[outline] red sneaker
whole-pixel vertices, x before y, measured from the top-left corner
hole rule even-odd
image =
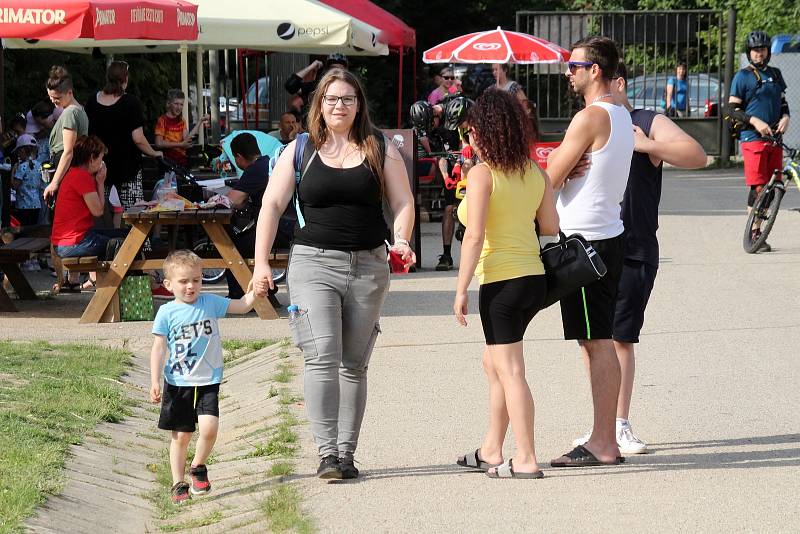
[[[162,285],[159,286],[151,290],[153,297],[158,298],[170,299],[174,298],[174,294]]]
[[[191,499],[190,490],[190,486],[185,482],[178,482],[172,486],[171,491],[171,499],[174,505],[179,505],[188,500]]]
[[[190,492],[195,495],[208,493],[211,489],[210,481],[208,480],[207,469],[205,465],[201,465],[190,468],[191,486]]]

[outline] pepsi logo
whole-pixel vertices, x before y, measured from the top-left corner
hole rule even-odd
[[[502,45],[499,43],[476,43],[471,46],[476,50],[485,51],[489,51],[496,50],[500,49]]]
[[[295,34],[295,29],[292,23],[285,22],[278,25],[277,32],[278,37],[284,40],[289,40],[293,38]]]

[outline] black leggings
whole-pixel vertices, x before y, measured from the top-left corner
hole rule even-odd
[[[504,344],[514,343],[522,340],[526,329],[531,320],[543,306],[546,294],[546,277],[542,275],[532,275],[480,285],[479,294],[479,311],[487,345]]]

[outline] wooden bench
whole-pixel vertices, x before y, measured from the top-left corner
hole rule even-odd
[[[6,245],[0,246],[0,269],[8,278],[12,286],[20,299],[33,300],[37,298],[35,293],[20,269],[20,264],[30,259],[33,255],[51,250],[48,237],[21,237]],[[0,283],[0,311],[16,312],[16,307]]]
[[[107,279],[107,274],[111,268],[116,266],[113,260],[101,260],[96,256],[88,256],[84,257],[61,258],[62,268],[68,271],[81,273],[92,272],[97,272],[97,289],[111,285]],[[120,314],[119,295],[116,291],[110,304],[106,309],[100,322],[115,322],[121,320]],[[127,270],[157,270],[163,267],[163,259],[133,260]],[[270,254],[269,260],[272,267],[283,268],[288,267],[288,251],[276,250]],[[221,258],[203,258],[203,268],[228,268],[227,263]],[[279,308],[280,304],[272,294],[268,299],[274,308]],[[252,271],[255,264],[255,259],[245,259],[248,268]]]

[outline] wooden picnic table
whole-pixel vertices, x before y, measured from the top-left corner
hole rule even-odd
[[[32,257],[33,254],[49,250],[50,242],[47,237],[24,237],[16,239],[9,244],[0,247],[0,269],[8,278],[18,297],[24,300],[34,300],[38,297],[23,274],[20,264]],[[16,312],[17,310],[0,282],[0,311]]]
[[[100,323],[104,317],[114,317],[111,308],[123,279],[129,270],[145,270],[162,269],[164,259],[137,259],[146,240],[156,225],[172,226],[187,225],[198,225],[202,227],[219,252],[221,258],[203,258],[203,268],[218,268],[223,267],[230,269],[240,286],[246,289],[252,277],[250,267],[237,250],[224,227],[231,222],[233,210],[224,208],[204,209],[177,211],[148,211],[142,207],[133,207],[123,213],[123,221],[130,225],[131,229],[115,257],[109,263],[108,270],[103,276],[103,284],[98,284],[96,292],[80,319],[81,323]],[[256,312],[261,319],[278,319],[278,314],[266,299],[256,299],[255,306]]]

